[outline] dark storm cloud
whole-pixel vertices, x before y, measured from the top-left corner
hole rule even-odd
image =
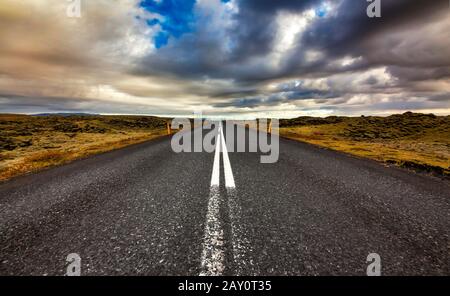
[[[369,77],[365,82],[367,84],[372,85],[376,85],[378,82],[377,78],[373,76]]]
[[[181,113],[179,114],[175,111],[161,108],[157,109],[144,105],[133,104],[125,102],[91,99],[87,98],[36,96],[25,96],[6,93],[0,93],[0,113],[25,113],[29,114],[44,113],[62,113],[66,112],[77,113],[105,113],[116,114],[118,109],[123,114],[152,114],[165,116],[170,113],[177,115],[185,116],[190,113]]]
[[[205,30],[208,24],[198,23],[195,33],[187,34],[171,45],[145,58],[136,73],[143,75],[152,74],[170,75],[188,79],[218,78],[233,79],[237,82],[254,82],[299,75],[329,74],[343,71],[363,69],[378,65],[398,62],[394,56],[392,61],[387,55],[377,56],[370,52],[381,52],[366,43],[370,39],[402,26],[407,26],[413,23],[426,23],[434,20],[434,15],[448,9],[448,1],[444,0],[427,1],[423,0],[382,0],[382,19],[371,19],[366,16],[367,2],[363,0],[349,0],[337,1],[336,12],[331,13],[332,17],[318,18],[299,40],[299,45],[284,57],[281,69],[273,69],[263,64],[255,64],[248,62],[255,58],[268,56],[273,49],[276,39],[277,26],[275,20],[279,11],[300,12],[319,5],[321,1],[283,1],[239,0],[239,13],[233,17],[235,23],[227,32],[230,39],[230,47],[228,51],[223,50],[223,39],[216,38]],[[363,57],[359,63],[350,67],[338,67],[329,63],[333,60],[347,55]],[[313,63],[306,63],[305,52],[310,49],[320,50],[327,56]]]
[[[79,111],[87,111],[79,106],[87,100],[70,97],[40,97],[36,96],[34,97],[17,95],[13,94],[4,93],[0,93],[0,105],[1,109],[5,112],[22,112],[27,113],[31,110],[38,110],[43,106],[45,106],[45,110],[57,112],[62,111],[68,110]]]
[[[256,81],[278,76],[275,72],[262,65],[250,65],[242,69],[241,65],[258,56],[264,57],[272,51],[276,34],[276,27],[275,18],[278,11],[302,11],[318,2],[313,0],[301,1],[269,1],[265,0],[253,1],[242,0],[237,2],[239,7],[239,12],[233,16],[234,25],[227,29],[226,33],[230,38],[229,50],[223,51],[223,39],[215,36],[207,31],[208,23],[202,23],[201,19],[196,27],[196,32],[184,35],[175,43],[159,50],[142,61],[142,65],[134,73],[144,75],[157,73],[170,76],[174,75],[181,78],[188,76],[200,79],[204,77],[236,79],[238,83],[242,81]]]
[[[368,68],[372,66],[395,64],[401,62],[398,56],[386,55],[394,44],[372,44],[371,40],[383,39],[385,35],[399,28],[406,28],[411,25],[418,24],[425,24],[435,21],[436,14],[448,13],[448,1],[444,0],[429,1],[425,0],[382,0],[382,18],[368,18],[366,14],[367,5],[366,1],[345,0],[340,2],[336,12],[331,18],[320,19],[308,29],[300,40],[301,46],[290,57],[290,72],[299,72],[304,73],[301,62],[297,58],[298,53],[310,49],[322,50],[327,56],[327,62],[321,65],[332,72],[339,71],[343,69],[331,69],[327,66],[329,61],[346,55],[363,57],[363,61],[360,65],[361,68]],[[417,63],[420,61],[408,59],[406,63]],[[450,59],[442,60],[441,62],[449,63]],[[445,50],[440,56],[444,57]],[[433,43],[428,45],[432,47]]]
[[[337,55],[346,53],[352,48],[358,47],[358,43],[377,34],[383,33],[386,30],[393,30],[397,26],[404,26],[412,23],[432,21],[435,13],[441,13],[448,9],[448,1],[444,0],[436,0],[432,1],[426,0],[382,0],[382,18],[367,18],[366,11],[369,2],[356,0],[345,0],[338,3],[337,11],[331,19],[323,19],[315,23],[315,25],[307,31],[302,40],[304,44],[313,47],[318,47],[330,51],[330,54]]]
[[[275,106],[281,103],[293,102],[308,99],[308,100],[312,99],[321,100],[324,102],[330,99],[337,98],[339,95],[331,92],[314,90],[306,90],[308,89],[301,90],[300,89],[293,91],[289,91],[270,94],[272,95],[237,99],[215,104],[214,107],[222,108],[225,107],[239,107],[252,108],[264,106]]]
[[[283,11],[300,12],[311,7],[319,1],[315,0],[301,0],[297,1],[281,0],[277,1],[263,0],[238,0],[239,8],[239,13],[235,16],[236,24],[231,33],[235,32],[235,48],[230,58],[235,62],[239,62],[255,56],[263,55],[267,55],[272,49],[276,32],[276,26],[274,19],[279,11]]]
[[[450,92],[446,92],[448,93],[443,93],[432,95],[429,98],[430,101],[437,102],[447,102],[447,103],[450,108]]]
[[[389,66],[388,71],[393,75],[398,78],[403,82],[411,82],[427,80],[432,80],[445,78],[450,76],[450,67],[446,66],[441,66],[433,68],[420,68],[420,69],[412,67]]]

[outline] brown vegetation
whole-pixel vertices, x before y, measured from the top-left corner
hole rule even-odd
[[[284,120],[280,122],[280,134],[285,137],[352,154],[358,156],[370,158],[387,163],[444,176],[450,176],[450,116],[439,117],[432,114],[419,114],[408,112],[404,114],[385,117],[334,117],[322,118],[302,117],[290,120]]]
[[[166,120],[161,118],[140,116],[35,116],[13,115],[0,115],[0,180],[6,180],[16,176],[40,170],[47,167],[64,164],[91,155],[120,148],[152,139],[166,134]]]

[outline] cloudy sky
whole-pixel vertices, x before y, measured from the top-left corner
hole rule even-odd
[[[408,111],[442,114],[450,114],[450,9],[448,0],[382,0],[382,18],[368,18],[366,10],[369,3],[365,0],[91,0],[81,0],[81,18],[68,18],[67,9],[70,4],[67,0],[0,0],[0,113],[83,112],[113,114],[145,114],[182,116],[201,111],[208,115],[278,117],[376,114],[380,115]]]

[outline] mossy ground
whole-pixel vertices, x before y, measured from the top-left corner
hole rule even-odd
[[[74,160],[149,140],[167,134],[165,119],[153,117],[133,116],[37,116],[12,115],[0,115],[0,181],[9,179],[16,176],[40,170],[47,167],[64,164]]]
[[[313,118],[307,117],[281,121],[280,135],[287,138],[298,140],[363,157],[369,158],[388,163],[449,177],[450,173],[450,116],[440,117],[429,114],[417,114],[409,112],[404,114],[385,117],[360,117],[356,118],[346,117]]]

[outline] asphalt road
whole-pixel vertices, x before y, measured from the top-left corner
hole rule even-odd
[[[386,167],[378,163],[292,141],[281,139],[279,161],[273,164],[260,164],[260,153],[225,153],[222,148],[219,153],[176,153],[172,151],[170,137],[160,139],[93,157],[0,184],[0,275],[65,275],[67,265],[66,258],[71,252],[81,255],[81,275],[366,275],[367,257],[372,252],[381,256],[382,275],[450,275],[450,187],[448,181],[412,173],[402,169]]]

